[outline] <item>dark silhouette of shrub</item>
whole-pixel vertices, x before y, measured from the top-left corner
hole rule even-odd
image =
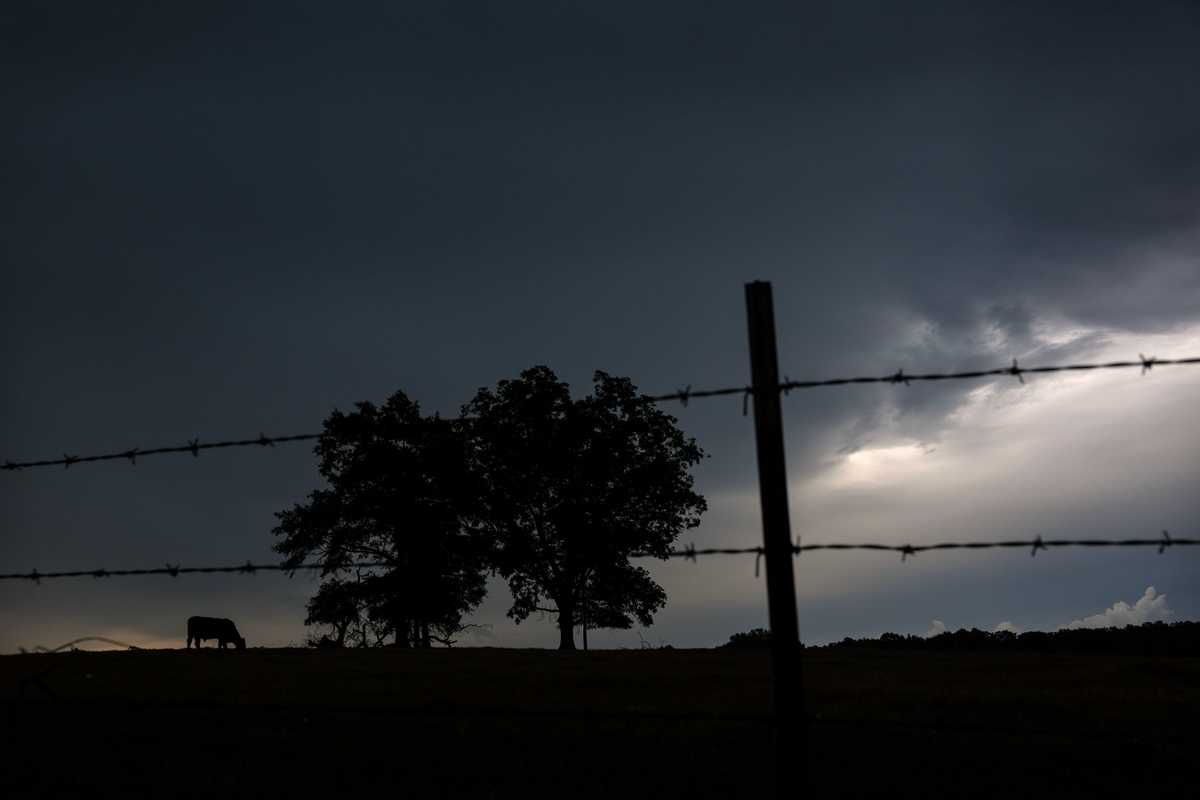
[[[985,652],[1094,653],[1098,654],[1185,657],[1200,656],[1200,622],[1181,622],[1169,623],[1158,621],[1135,626],[1094,629],[1065,629],[1052,632],[1032,631],[1019,634],[1007,630],[988,632],[975,628],[950,631],[928,638],[911,635],[905,636],[889,632],[877,638],[846,639],[824,646],[829,649],[880,649],[937,652]]]
[[[736,633],[731,636],[729,642],[721,646],[722,648],[739,649],[762,649],[769,648],[771,644],[771,635],[769,630],[762,628],[755,628],[746,632]]]

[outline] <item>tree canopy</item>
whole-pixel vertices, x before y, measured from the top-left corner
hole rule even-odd
[[[573,629],[587,612],[593,626],[629,627],[634,620],[649,626],[654,613],[665,604],[665,594],[644,569],[629,562],[634,554],[665,557],[682,530],[697,526],[707,503],[694,490],[690,470],[704,455],[694,439],[686,438],[669,415],[643,399],[629,380],[595,372],[593,394],[576,400],[548,367],[526,369],[517,380],[502,380],[494,390],[483,388],[462,410],[471,430],[471,468],[480,492],[473,518],[492,543],[492,566],[507,580],[515,601],[508,613],[518,623],[537,610],[557,614],[561,649],[574,649]]]
[[[488,569],[505,577],[515,599],[508,615],[518,622],[538,611],[557,615],[561,649],[574,649],[573,628],[615,628],[650,625],[667,596],[644,568],[630,563],[632,555],[665,557],[681,532],[698,524],[706,502],[694,490],[690,471],[704,453],[676,427],[675,420],[639,395],[630,380],[595,372],[593,393],[577,400],[547,367],[535,367],[490,389],[480,389],[457,421],[423,416],[418,405],[400,391],[379,407],[364,401],[352,413],[332,412],[315,449],[326,486],[309,493],[308,500],[278,514],[275,548],[291,567],[315,559],[323,566],[323,584],[309,602],[306,624],[330,626],[324,642],[341,646],[352,633],[359,643],[378,644],[391,634],[401,646],[428,646],[432,640],[448,643],[483,597]]]
[[[323,586],[309,603],[308,624],[331,624],[340,643],[350,626],[364,619],[383,634],[391,632],[400,646],[428,646],[431,640],[447,641],[463,627],[463,616],[479,605],[485,593],[486,545],[467,522],[474,510],[479,493],[467,456],[469,441],[459,422],[421,415],[419,406],[399,391],[379,407],[364,401],[349,415],[335,410],[325,422],[316,450],[327,487],[313,491],[305,502],[277,514],[276,549],[292,567],[314,558],[323,565]],[[363,568],[366,563],[382,563],[383,567]]]

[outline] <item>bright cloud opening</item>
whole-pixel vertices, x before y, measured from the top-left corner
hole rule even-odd
[[[860,449],[850,453],[834,467],[827,479],[829,488],[864,488],[869,486],[893,483],[898,475],[915,477],[933,468],[926,456],[932,451],[921,443],[911,442],[892,446]]]

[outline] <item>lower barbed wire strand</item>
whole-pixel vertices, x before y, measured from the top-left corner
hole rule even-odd
[[[873,551],[896,552],[906,556],[930,551],[1023,548],[1045,549],[1075,547],[1157,547],[1160,554],[1170,547],[1200,545],[1200,539],[1174,538],[1164,531],[1162,537],[1145,539],[1042,539],[965,542],[942,542],[924,545],[894,545],[878,543],[819,543],[791,545],[788,549],[792,555],[815,551]],[[178,565],[141,569],[93,569],[69,571],[42,572],[35,570],[29,572],[0,574],[0,580],[27,580],[39,582],[43,579],[82,577],[104,578],[146,575],[170,575],[229,573],[254,574],[261,572],[294,572],[310,570],[338,571],[344,569],[391,568],[397,566],[388,562],[372,562],[329,565],[318,563],[288,564],[247,562],[237,565],[186,567]],[[638,552],[630,554],[629,558],[681,558],[692,561],[699,556],[728,555],[767,555],[767,549],[761,546],[734,548],[696,548],[690,547],[660,553]]]

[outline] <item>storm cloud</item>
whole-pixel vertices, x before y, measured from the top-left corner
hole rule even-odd
[[[774,284],[781,370],[796,379],[983,367],[1200,352],[1200,55],[1200,9],[1194,3],[908,4],[816,4],[364,4],[351,11],[323,4],[5,4],[0,155],[3,160],[0,457],[16,460],[315,429],[330,411],[403,389],[430,410],[453,415],[477,388],[545,362],[583,393],[595,368],[630,377],[647,393],[748,382],[742,284],[758,278]],[[1196,536],[1200,375],[1181,369],[937,385],[843,387],[791,393],[784,402],[795,533],[808,539],[909,541],[996,536]],[[6,571],[270,560],[272,515],[319,484],[308,445],[3,474],[0,553]],[[1153,585],[1170,593],[1179,619],[1200,612],[1196,559],[1177,552],[932,555],[897,564],[874,555],[807,554],[797,562],[803,636],[815,640],[921,629],[934,616],[967,626],[1053,627]],[[192,612],[234,617],[252,644],[300,641],[308,577],[235,576],[0,584],[0,650],[111,631],[160,642]],[[696,544],[757,544],[759,532],[752,427],[735,397],[670,409],[712,456],[696,472],[710,507]],[[747,561],[655,564],[671,600],[649,637],[698,647],[765,623],[764,589]],[[551,645],[550,624],[508,625],[502,584],[479,613],[497,645]],[[605,646],[637,646],[633,631],[592,637]]]

